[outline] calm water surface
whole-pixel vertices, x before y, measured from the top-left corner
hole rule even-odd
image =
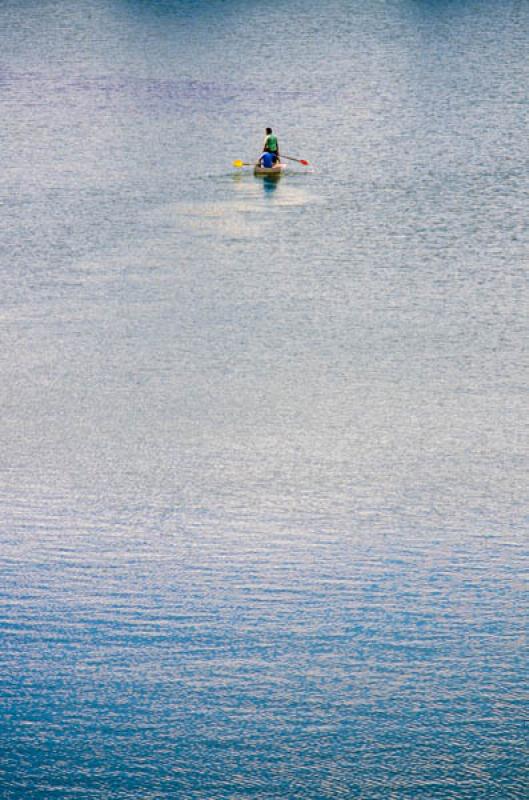
[[[523,800],[529,783],[527,622],[528,512],[529,7],[523,2],[412,0],[237,2],[106,0],[5,0],[0,7],[0,568],[0,797],[4,800],[339,800]],[[255,159],[266,124],[276,128],[284,153],[310,160],[272,185],[231,167],[232,159]]]

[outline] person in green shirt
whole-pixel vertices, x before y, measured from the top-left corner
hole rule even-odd
[[[280,160],[279,147],[277,137],[273,133],[272,128],[268,127],[266,129],[266,137],[263,146],[263,152],[269,152],[275,155],[278,163]]]

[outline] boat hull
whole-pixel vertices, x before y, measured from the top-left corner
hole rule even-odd
[[[282,163],[273,166],[269,168],[263,167],[256,165],[254,168],[254,175],[259,176],[268,176],[279,177],[282,173],[285,167],[286,166]]]

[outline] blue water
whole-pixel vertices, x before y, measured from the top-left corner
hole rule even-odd
[[[0,795],[3,800],[338,800],[523,800],[529,783],[527,607],[528,541],[528,396],[529,8],[526,4],[437,0],[298,0],[268,5],[225,1],[7,0],[0,5]],[[283,153],[311,161],[308,168],[289,161],[289,173],[272,184],[230,164],[256,158],[267,124],[276,129]]]

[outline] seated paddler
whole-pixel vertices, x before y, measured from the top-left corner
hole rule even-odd
[[[258,162],[258,166],[266,168],[270,168],[274,166],[278,162],[278,158],[275,153],[264,151],[260,157]]]

